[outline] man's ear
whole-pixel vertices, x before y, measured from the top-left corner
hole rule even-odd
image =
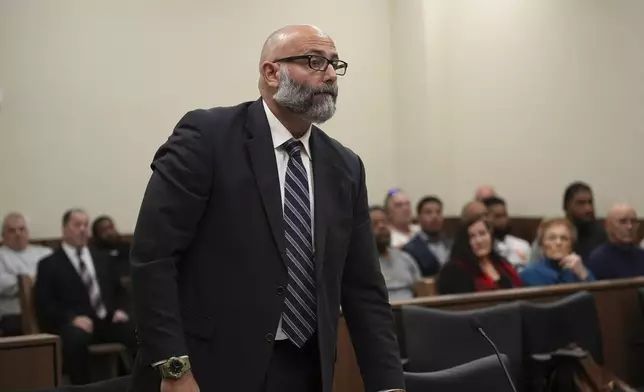
[[[277,88],[279,86],[280,68],[277,64],[271,62],[265,61],[261,66],[261,73],[267,85],[273,88]]]

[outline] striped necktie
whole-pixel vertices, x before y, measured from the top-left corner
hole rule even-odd
[[[107,314],[107,311],[101,297],[98,282],[94,278],[88,269],[87,265],[83,258],[82,248],[77,248],[77,255],[79,262],[79,273],[82,280],[87,289],[91,305],[99,319],[105,318]]]
[[[287,292],[285,296],[285,307],[282,315],[283,321],[282,330],[297,347],[302,347],[313,334],[316,328],[316,305],[315,272],[313,253],[312,230],[312,221],[310,203],[308,176],[302,161],[301,154],[302,144],[298,141],[291,139],[282,145],[289,156],[284,185],[284,213],[287,265],[289,279]]]

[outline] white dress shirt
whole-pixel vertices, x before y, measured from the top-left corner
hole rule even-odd
[[[35,245],[29,245],[23,251],[16,251],[6,246],[0,246],[0,318],[5,314],[17,315],[21,313],[18,295],[18,275],[29,275],[33,280],[36,276],[37,268],[39,261],[53,253],[51,249],[46,247]]]
[[[294,138],[288,130],[274,115],[264,101],[262,101],[267,118],[271,133],[276,159],[282,204],[283,208],[285,190],[284,187],[288,163],[290,157],[283,147],[283,144],[289,140]],[[314,206],[313,198],[312,159],[309,140],[310,140],[311,126],[302,137],[294,139],[301,141],[303,147],[301,154],[302,163],[306,170],[308,179],[311,219],[312,238],[313,238]],[[282,322],[280,318],[276,334],[276,340],[284,340],[288,338],[282,331],[281,324]]]

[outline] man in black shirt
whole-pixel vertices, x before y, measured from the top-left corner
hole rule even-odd
[[[97,249],[106,253],[110,258],[121,277],[125,276],[129,276],[129,260],[130,244],[123,240],[116,227],[112,218],[108,216],[104,215],[95,219],[92,225],[92,245]]]

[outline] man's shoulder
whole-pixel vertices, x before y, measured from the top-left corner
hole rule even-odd
[[[353,171],[360,167],[360,158],[355,152],[327,134],[317,126],[313,126],[312,131],[315,134],[314,137],[317,142],[321,143],[325,150],[334,156],[330,157],[335,164],[344,169]]]
[[[177,125],[177,127],[191,127],[203,130],[215,129],[213,126],[228,123],[240,118],[244,118],[247,116],[249,107],[257,101],[248,101],[232,106],[220,106],[207,109],[203,108],[195,109],[188,112],[183,116]],[[217,127],[216,129],[226,129],[222,127]]]

